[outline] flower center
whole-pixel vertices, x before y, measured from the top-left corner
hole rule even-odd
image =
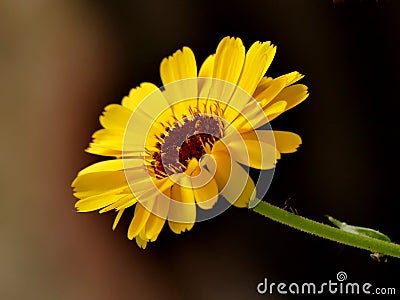
[[[152,154],[153,159],[152,164],[157,178],[163,178],[171,174],[184,172],[192,158],[200,159],[205,154],[211,150],[215,142],[222,138],[224,129],[222,121],[217,117],[213,115],[197,114],[193,114],[176,123],[171,128],[166,126],[166,134],[162,134],[159,139],[163,143],[157,143],[156,147],[160,150]]]

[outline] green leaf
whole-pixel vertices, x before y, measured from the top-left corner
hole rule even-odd
[[[334,217],[328,216],[327,217],[330,222],[340,229],[347,232],[360,235],[369,237],[389,242],[391,241],[389,237],[386,235],[376,230],[364,227],[353,226],[346,223],[333,218]]]

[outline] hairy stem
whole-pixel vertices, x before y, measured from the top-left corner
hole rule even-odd
[[[400,245],[386,241],[370,237],[352,233],[317,222],[292,213],[263,201],[261,201],[252,209],[256,212],[273,220],[297,229],[317,236],[351,246],[371,251],[372,252],[400,258]]]

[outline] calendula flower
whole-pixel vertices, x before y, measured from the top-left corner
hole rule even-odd
[[[80,171],[72,184],[75,197],[81,199],[74,204],[79,212],[97,211],[101,213],[113,210],[117,211],[113,229],[118,223],[125,209],[135,205],[135,213],[128,229],[128,239],[135,238],[138,245],[145,249],[147,242],[156,240],[166,221],[173,232],[180,233],[191,229],[200,216],[199,212],[212,212],[221,198],[238,207],[248,207],[250,201],[256,198],[256,185],[243,166],[264,170],[273,169],[281,153],[295,152],[302,140],[295,133],[270,130],[269,121],[308,98],[307,86],[295,83],[303,77],[297,71],[275,78],[264,76],[274,57],[277,48],[269,42],[256,42],[246,51],[240,38],[225,37],[219,44],[215,54],[209,56],[198,70],[194,54],[187,46],[162,61],[160,71],[163,88],[145,82],[130,91],[129,96],[124,97],[121,105],[113,104],[106,107],[99,121],[104,128],[94,133],[92,142],[86,151],[90,153],[115,158],[94,164]]]

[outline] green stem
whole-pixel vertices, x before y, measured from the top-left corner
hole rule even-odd
[[[347,245],[352,246],[371,251],[372,252],[400,258],[400,245],[370,237],[344,231],[306,218],[292,213],[263,201],[261,201],[252,209],[256,212],[273,220],[297,229],[330,240]]]

